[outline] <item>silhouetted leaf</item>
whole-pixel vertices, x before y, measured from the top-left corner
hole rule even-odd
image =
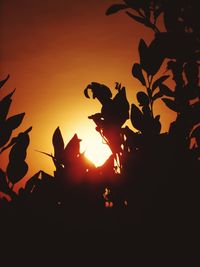
[[[143,132],[145,127],[144,122],[144,116],[138,107],[134,104],[132,104],[131,107],[131,120],[133,127],[137,129],[142,132],[142,130]]]
[[[138,92],[137,95],[137,99],[139,103],[140,106],[145,106],[149,105],[149,98],[146,93],[142,92]]]
[[[6,179],[6,175],[4,171],[1,169],[0,170],[0,191],[1,191],[6,194],[8,194],[10,191],[10,187],[9,189],[8,183]]]
[[[132,75],[139,80],[142,84],[143,85],[145,86],[146,83],[143,75],[141,65],[137,63],[136,62],[133,66],[132,71]]]
[[[26,162],[24,161],[12,161],[11,163],[10,161],[7,167],[7,170],[6,170],[9,181],[13,183],[14,184],[18,182],[24,177],[28,170],[28,166]]]
[[[121,10],[128,8],[127,5],[123,4],[115,4],[113,5],[107,9],[106,14],[106,15],[110,15],[116,13]]]
[[[153,102],[154,101],[157,99],[162,97],[163,96],[162,92],[159,92],[155,94],[152,98]]]
[[[30,139],[28,134],[26,133],[21,133],[15,138],[15,142],[14,145],[13,145],[9,155],[9,160],[12,161],[23,161],[26,157],[26,150],[30,142]]]
[[[73,160],[72,161],[80,154],[80,143],[81,139],[78,138],[77,134],[74,134],[74,135],[70,141],[69,141],[64,150],[64,152],[63,161],[65,162],[69,160]]]
[[[148,48],[144,40],[142,39],[141,38],[138,49],[139,50],[140,60],[141,67],[145,69],[145,62],[147,57],[148,49]]]
[[[27,132],[23,132],[25,133],[20,133],[16,139],[17,139],[15,144],[12,147],[9,156],[9,163],[7,167],[7,174],[8,178],[13,184],[17,182],[23,178],[27,172],[28,170],[28,166],[24,160],[25,160],[26,156],[26,151],[29,144],[30,140],[29,136]]]
[[[175,96],[174,95],[174,92],[169,89],[169,87],[163,84],[160,84],[160,86],[159,84],[160,92],[164,95],[171,97]]]
[[[167,79],[169,78],[169,75],[166,75],[162,76],[159,78],[153,83],[152,89],[153,93],[155,89]]]
[[[162,98],[162,100],[165,104],[167,107],[176,112],[180,111],[179,110],[179,109],[175,101],[172,100],[167,98]]]
[[[115,96],[113,99],[112,103],[113,111],[113,122],[120,126],[120,127],[124,124],[127,119],[129,119],[129,107],[130,109],[129,103],[127,100],[125,88],[123,86]]]
[[[20,113],[22,114],[15,115],[11,117],[8,118],[6,122],[6,123],[10,129],[14,130],[15,129],[20,126],[20,123],[21,125],[23,119],[25,115],[25,113]]]
[[[161,130],[160,115],[157,115],[154,119],[154,127],[157,134],[159,134]]]
[[[52,141],[54,148],[54,155],[57,160],[61,162],[63,156],[64,148],[64,143],[61,132],[59,128],[59,126],[55,131],[53,135]]]
[[[5,79],[0,81],[0,88],[6,83],[10,76],[9,74]]]
[[[88,91],[90,88],[93,94],[93,99],[97,98],[98,100],[103,98],[111,99],[112,97],[112,93],[109,87],[106,86],[106,85],[95,82],[93,82],[87,86],[84,91],[84,95],[88,98],[90,98],[88,92]]]
[[[13,92],[9,94],[0,101],[0,122],[4,121],[6,118],[8,114],[9,110],[12,100],[11,98],[15,91],[14,89]]]
[[[139,16],[135,16],[135,15],[127,11],[128,12],[126,12],[128,16],[129,16],[136,21],[140,23],[145,24],[147,23],[147,20],[144,18]]]

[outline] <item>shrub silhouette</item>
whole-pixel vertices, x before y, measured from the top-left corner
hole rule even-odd
[[[107,229],[124,226],[129,232],[138,222],[153,225],[168,226],[172,221],[180,224],[184,221],[185,225],[194,218],[198,205],[198,181],[200,151],[199,147],[200,116],[199,62],[199,29],[200,23],[197,8],[197,1],[161,1],[124,0],[124,3],[112,5],[105,13],[110,15],[122,10],[133,20],[151,29],[155,35],[148,46],[142,38],[138,44],[139,62],[133,62],[132,72],[133,78],[139,81],[144,90],[138,92],[136,96],[137,102],[129,104],[126,95],[126,90],[120,83],[116,82],[114,98],[110,88],[97,82],[91,82],[84,90],[85,97],[90,99],[90,92],[102,105],[101,111],[87,117],[96,123],[96,128],[113,153],[103,166],[97,168],[85,158],[84,153],[80,152],[80,140],[76,133],[65,147],[59,127],[54,131],[52,141],[55,154],[43,153],[51,157],[55,166],[55,171],[53,177],[41,170],[28,180],[24,188],[19,190],[18,207],[24,214],[47,214],[54,221],[57,217],[67,223],[69,227],[78,226],[82,229],[98,226]],[[10,147],[9,163],[6,171],[0,170],[0,190],[13,198],[13,185],[27,173],[27,166],[25,162],[26,150],[29,143],[28,133],[31,128],[9,142],[13,130],[20,125],[24,117],[24,113],[6,119],[11,102],[12,92],[0,102],[1,134],[0,144],[1,152]],[[161,133],[160,114],[155,114],[154,107],[155,101],[162,101],[167,107],[176,113],[176,120],[171,123],[168,132]],[[164,19],[165,32],[161,32],[157,23],[158,18],[162,15]],[[165,63],[167,75],[160,75],[159,70]],[[174,88],[170,88],[166,83],[171,76],[174,83]],[[130,119],[134,130],[124,124]],[[1,87],[9,77],[0,82]],[[89,184],[88,179],[94,181]]]
[[[31,127],[24,132],[19,133],[17,137],[11,138],[13,130],[19,127],[23,120],[25,113],[18,114],[8,118],[8,114],[12,101],[12,97],[15,91],[15,90],[3,98],[0,102],[0,153],[3,153],[4,150],[11,148],[9,155],[9,162],[5,172],[0,168],[0,190],[4,193],[8,195],[12,198],[16,198],[16,194],[13,190],[13,186],[23,178],[26,174],[28,170],[28,166],[25,161],[26,155],[26,151],[29,144],[29,137],[28,133],[31,131],[32,127]],[[9,78],[9,74],[4,80],[0,81],[0,88],[6,83]]]

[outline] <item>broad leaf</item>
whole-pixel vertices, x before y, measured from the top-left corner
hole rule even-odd
[[[133,77],[137,78],[142,84],[143,85],[145,86],[146,84],[142,71],[141,65],[137,63],[136,63],[133,65],[132,72]]]
[[[138,92],[137,95],[137,99],[139,103],[140,106],[145,106],[149,105],[149,98],[147,94],[143,92]]]
[[[7,123],[8,128],[13,130],[20,126],[20,125],[22,122],[25,115],[25,113],[20,113],[22,114],[15,115],[11,117],[9,117],[6,121],[6,125]]]
[[[176,112],[179,112],[179,107],[178,107],[176,102],[170,99],[166,98],[162,98],[162,100],[165,104],[167,107]]]
[[[26,162],[24,161],[12,161],[11,163],[10,161],[7,167],[7,175],[10,182],[12,182],[12,184],[14,184],[20,181],[26,174],[28,170],[28,166]]]
[[[169,89],[169,87],[163,84],[160,84],[160,86],[159,84],[160,92],[164,95],[171,97],[175,96],[174,95],[174,92]]]
[[[133,127],[137,129],[142,132],[144,131],[145,127],[144,116],[143,114],[138,107],[134,104],[132,104],[131,107],[131,120]]]
[[[165,76],[162,76],[159,78],[153,83],[152,90],[153,91],[161,84],[167,79],[171,76],[168,75],[163,75]]]
[[[10,76],[9,74],[5,79],[0,81],[0,88],[6,83]]]
[[[19,181],[24,177],[28,170],[28,166],[25,161],[26,155],[26,151],[29,144],[30,140],[29,136],[27,132],[23,132],[25,133],[20,133],[16,139],[17,139],[10,152],[9,157],[9,163],[7,167],[7,175],[9,180],[14,184]]]
[[[124,4],[115,4],[113,5],[107,9],[106,14],[106,15],[110,15],[118,12],[121,10],[128,8],[128,6]]]

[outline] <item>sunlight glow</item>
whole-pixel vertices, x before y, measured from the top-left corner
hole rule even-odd
[[[97,134],[95,135],[90,135],[88,139],[83,139],[81,143],[81,152],[84,152],[85,150],[85,156],[94,163],[96,167],[103,165],[105,162],[109,157],[112,154],[110,149],[107,145],[102,142],[102,138]]]

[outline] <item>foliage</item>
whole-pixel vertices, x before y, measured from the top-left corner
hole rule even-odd
[[[12,198],[16,196],[15,192],[12,190],[14,185],[22,179],[26,174],[28,170],[28,166],[25,161],[26,155],[26,151],[29,144],[29,136],[28,134],[32,128],[32,126],[24,132],[19,133],[17,137],[11,138],[13,131],[20,126],[23,120],[25,113],[18,114],[10,117],[8,117],[8,113],[12,102],[12,97],[15,91],[15,90],[3,98],[0,102],[0,153],[3,153],[4,150],[11,148],[9,155],[9,160],[8,165],[6,171],[0,170],[0,191],[8,195]],[[4,80],[0,81],[0,88],[6,83],[9,78],[9,74]]]
[[[105,229],[114,225],[124,226],[129,230],[139,223],[151,222],[157,226],[161,221],[167,229],[169,221],[178,222],[178,226],[184,221],[193,221],[195,215],[191,211],[196,211],[198,207],[197,197],[198,193],[197,173],[199,173],[200,143],[200,117],[199,58],[199,29],[200,23],[197,5],[197,1],[133,0],[124,0],[122,4],[112,5],[105,14],[110,15],[122,10],[133,20],[151,29],[154,35],[153,39],[148,46],[143,38],[138,44],[139,62],[133,62],[132,72],[133,78],[138,80],[144,90],[138,92],[134,102],[130,104],[127,99],[125,87],[117,82],[113,92],[107,85],[92,81],[84,90],[85,97],[89,100],[91,92],[93,98],[98,100],[102,106],[101,111],[87,117],[96,123],[96,129],[113,153],[103,166],[97,168],[85,158],[84,153],[80,152],[80,140],[76,133],[66,146],[59,127],[54,131],[52,141],[55,154],[42,153],[52,158],[55,166],[55,171],[53,176],[40,171],[27,181],[24,188],[20,190],[17,199],[12,189],[13,185],[27,173],[27,166],[25,162],[26,152],[29,142],[28,133],[31,128],[9,141],[13,130],[20,125],[24,117],[24,113],[6,119],[14,91],[4,98],[0,103],[0,113],[1,153],[10,147],[9,162],[6,172],[0,169],[0,190],[13,198],[13,202],[19,210],[29,215],[32,209],[37,215],[45,214],[52,218],[59,214],[58,225],[66,217],[64,221],[70,228],[80,224],[88,229],[94,224]],[[171,110],[176,113],[176,120],[170,124],[169,130],[165,133],[161,132],[160,114],[155,114],[154,107],[155,101],[161,101]],[[164,20],[165,32],[160,31],[157,21],[162,15]],[[167,75],[160,75],[160,68],[165,62]],[[171,77],[174,82],[174,88],[166,84]],[[129,128],[126,124],[129,119],[134,129]],[[1,87],[9,77],[0,82]]]

